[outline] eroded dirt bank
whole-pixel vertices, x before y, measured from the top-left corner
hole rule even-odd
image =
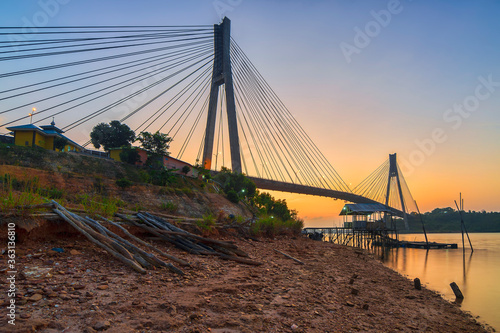
[[[385,267],[370,255],[346,247],[313,241],[305,238],[268,240],[257,242],[222,236],[218,238],[234,242],[254,259],[262,262],[262,266],[249,266],[212,257],[190,255],[164,243],[152,241],[159,248],[191,263],[192,267],[184,267],[185,276],[181,277],[166,270],[154,270],[145,275],[136,273],[81,237],[71,237],[40,240],[24,240],[17,248],[17,266],[22,275],[17,281],[18,293],[16,326],[8,325],[5,315],[1,320],[0,331],[5,332],[174,332],[451,332],[485,332],[484,328],[454,305],[429,290],[414,290],[412,282]],[[305,263],[301,265],[273,250],[283,251]],[[7,290],[5,271],[1,277],[2,290]],[[3,291],[0,300],[5,310],[7,295]],[[61,248],[65,252],[59,253],[52,248]]]

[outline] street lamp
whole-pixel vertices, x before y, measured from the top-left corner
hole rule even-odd
[[[34,106],[32,109],[32,112],[28,114],[30,117],[30,124],[32,124],[32,117],[36,111],[36,109]]]

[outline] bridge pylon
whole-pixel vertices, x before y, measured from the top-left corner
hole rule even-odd
[[[397,154],[396,153],[392,154],[389,154],[389,172],[387,186],[385,201],[385,205],[388,206],[389,202],[390,193],[391,187],[391,180],[395,179],[396,181],[397,191],[401,205],[401,209],[403,212],[403,217],[406,229],[408,230],[409,228],[407,213],[407,208],[405,205],[405,203],[402,190],[400,177],[398,168],[397,163]]]
[[[208,112],[203,154],[203,166],[207,169],[211,170],[213,151],[218,99],[220,87],[224,84],[229,136],[231,159],[231,170],[242,173],[240,150],[236,112],[230,53],[230,21],[226,16],[221,23],[214,25],[214,62]]]

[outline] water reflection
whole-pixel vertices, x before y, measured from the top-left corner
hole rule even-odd
[[[469,311],[497,329],[500,329],[500,301],[500,287],[497,282],[500,275],[500,234],[470,234],[475,251],[473,255],[468,246],[465,252],[462,248],[454,249],[433,249],[429,250],[406,248],[373,248],[373,252],[378,256],[385,265],[412,279],[418,277],[427,288],[437,291],[450,301],[460,304],[460,300],[455,300],[455,296],[450,286],[451,282],[456,282],[465,297],[461,306],[463,310]],[[430,234],[431,241],[447,243],[458,243],[461,247],[461,234]],[[420,235],[401,235],[401,239],[414,241]]]

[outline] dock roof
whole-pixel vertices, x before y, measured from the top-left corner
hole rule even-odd
[[[360,203],[356,204],[345,204],[342,210],[339,215],[368,215],[372,214],[376,212],[386,212],[391,213],[391,209],[388,207],[380,203]]]

